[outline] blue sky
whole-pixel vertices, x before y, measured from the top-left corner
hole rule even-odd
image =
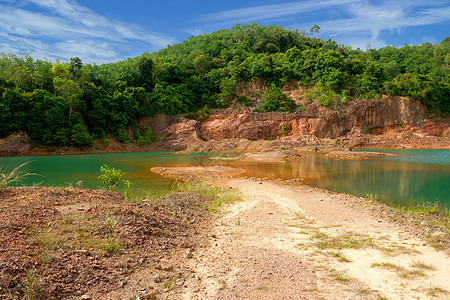
[[[159,50],[170,44],[181,42],[191,36],[231,27],[238,23],[244,24],[256,22],[262,25],[281,25],[287,28],[308,29],[317,23],[321,28],[319,37],[326,39],[333,38],[339,43],[356,48],[366,49],[369,43],[374,49],[390,45],[400,47],[405,44],[414,45],[426,42],[437,43],[450,35],[450,0],[314,0],[290,1],[251,1],[178,0],[174,1],[132,0],[0,0],[0,52],[18,54],[29,53],[33,58],[66,61],[71,57],[79,56],[86,63],[97,63],[112,62]]]

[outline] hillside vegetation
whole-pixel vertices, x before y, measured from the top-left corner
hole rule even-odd
[[[227,107],[237,99],[244,105],[250,103],[245,96],[236,97],[236,85],[240,82],[263,78],[269,87],[256,111],[290,111],[302,109],[280,91],[280,87],[288,81],[295,80],[302,86],[311,88],[308,97],[311,101],[317,99],[322,106],[330,106],[345,103],[350,99],[378,98],[383,94],[408,97],[423,103],[432,111],[445,116],[450,114],[450,37],[435,45],[427,43],[417,46],[406,46],[399,48],[389,46],[379,49],[355,50],[330,40],[324,41],[313,36],[319,26],[313,27],[310,33],[296,30],[289,30],[278,26],[238,25],[229,30],[223,30],[191,38],[179,44],[168,47],[158,52],[114,63],[100,65],[84,64],[77,56],[66,63],[35,60],[28,55],[21,57],[11,54],[2,54],[0,61],[0,137],[19,131],[26,131],[32,140],[40,144],[85,146],[92,143],[92,139],[113,135],[123,142],[127,140],[129,127],[136,129],[135,139],[143,143],[151,141],[154,137],[151,132],[137,127],[135,120],[158,113],[173,115]]]

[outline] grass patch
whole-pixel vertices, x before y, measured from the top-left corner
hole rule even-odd
[[[421,270],[435,270],[435,267],[431,265],[426,264],[422,262],[415,262],[410,266],[413,268]]]
[[[402,278],[409,279],[417,277],[424,277],[426,276],[422,271],[418,270],[409,270],[401,266],[396,265],[391,263],[374,263],[370,266],[374,267],[378,267],[387,270],[391,271],[396,272],[398,276]]]
[[[330,251],[328,252],[327,253],[334,257],[338,259],[338,261],[343,262],[351,262],[351,260],[346,257],[341,253],[339,252]]]
[[[350,281],[350,279],[344,275],[340,273],[338,273],[334,271],[333,271],[331,275],[332,278],[336,281],[340,282],[345,283]]]
[[[233,190],[229,190],[221,188],[211,186],[203,183],[195,184],[185,182],[181,182],[175,186],[174,191],[181,191],[196,194],[204,197],[209,200],[205,205],[208,210],[216,211],[218,208],[224,204],[232,203],[236,201],[240,201],[242,198],[242,194],[238,192]]]
[[[355,234],[352,232],[347,232],[341,235],[332,237],[325,234],[321,232],[319,232],[312,236],[312,239],[319,239],[314,244],[317,248],[322,249],[359,249],[369,247],[374,247],[374,244],[371,238],[363,235]]]
[[[3,193],[8,186],[20,183],[25,177],[33,175],[37,175],[33,173],[22,172],[21,170],[25,165],[29,163],[30,162],[26,162],[22,164],[13,168],[12,170],[8,171],[7,170],[4,166],[0,166],[0,194]]]
[[[26,276],[21,285],[21,290],[23,293],[23,299],[31,300],[38,299],[43,299],[45,295],[45,291],[44,291],[42,279],[39,276],[34,270],[29,269],[26,273]]]
[[[378,246],[377,248],[382,251],[386,254],[388,254],[391,256],[395,256],[405,254],[416,254],[420,253],[420,252],[414,249],[409,248],[401,245],[391,244],[390,245],[386,247]]]
[[[440,295],[445,295],[449,293],[448,291],[439,287],[432,287],[428,289],[426,293],[432,297]]]
[[[113,231],[118,222],[108,213],[103,220],[92,216],[81,216],[73,214],[68,214],[53,223],[47,223],[44,229],[34,229],[34,234],[33,241],[47,250],[47,256],[51,257],[53,252],[60,248],[63,249],[82,249],[92,251],[96,254],[100,254],[107,253],[117,255],[123,253],[122,244],[116,235]],[[102,232],[108,233],[105,235],[99,234]],[[47,260],[44,256],[42,260]]]

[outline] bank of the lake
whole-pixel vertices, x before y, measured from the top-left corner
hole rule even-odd
[[[90,188],[98,188],[101,184],[98,178],[100,166],[106,164],[126,171],[126,178],[134,183],[134,188],[150,190],[158,195],[168,190],[174,181],[163,177],[149,170],[153,167],[214,166],[227,166],[243,170],[242,177],[251,177],[287,180],[301,180],[303,183],[338,192],[352,194],[363,197],[369,196],[378,200],[408,207],[412,204],[419,204],[438,201],[443,208],[450,208],[450,192],[447,185],[450,180],[450,150],[393,150],[398,156],[379,156],[363,160],[338,160],[326,158],[325,153],[302,152],[299,159],[282,162],[256,162],[231,159],[211,159],[220,154],[215,152],[197,152],[176,154],[172,152],[153,152],[69,155],[18,157],[0,157],[0,165],[15,166],[30,161],[24,168],[25,171],[41,175],[27,178],[24,183],[28,185],[35,183],[52,186],[69,185]],[[228,152],[220,155],[230,158],[238,156],[238,153]]]

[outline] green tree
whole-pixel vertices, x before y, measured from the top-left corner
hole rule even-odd
[[[76,124],[73,128],[71,139],[72,143],[76,146],[83,147],[88,146],[92,144],[92,137],[89,132],[86,126],[85,126],[81,124]]]
[[[296,106],[295,101],[287,95],[282,92],[282,90],[274,85],[272,85],[269,89],[264,95],[263,100],[258,107],[258,111],[263,112],[277,111],[280,112],[291,112],[295,110]]]

